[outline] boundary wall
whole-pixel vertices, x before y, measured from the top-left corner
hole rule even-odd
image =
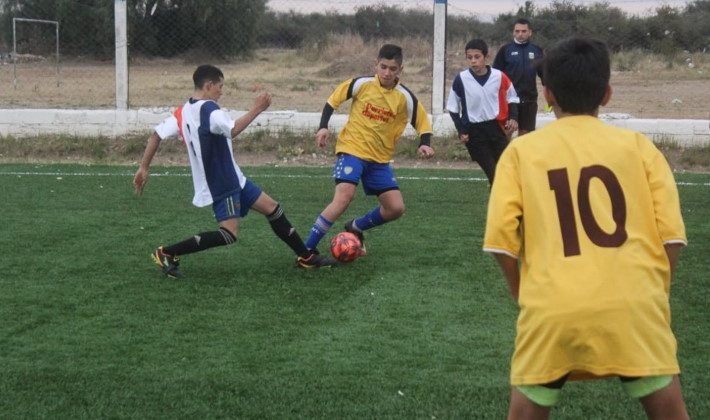
[[[54,109],[0,109],[0,136],[30,137],[45,134],[57,134],[81,136],[95,136],[116,137],[128,134],[150,134],[153,127],[173,112],[171,108],[143,108],[126,110]],[[683,146],[704,146],[710,144],[710,120],[682,119],[636,119],[624,114],[601,114],[601,118],[612,125],[635,130],[643,133],[654,140],[674,141]],[[316,131],[320,121],[320,113],[306,113],[294,111],[269,111],[261,113],[247,130],[269,129],[268,130]],[[450,117],[445,114],[432,117],[435,137],[454,133],[455,129]],[[330,128],[335,131],[341,129],[348,117],[343,114],[334,114],[331,119]],[[539,128],[554,120],[553,114],[538,114],[537,121]],[[245,111],[227,110],[234,119],[242,115]],[[416,134],[410,125],[404,134]]]

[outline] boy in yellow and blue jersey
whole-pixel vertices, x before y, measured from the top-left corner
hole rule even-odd
[[[512,141],[499,160],[489,203],[483,250],[493,253],[519,306],[515,347],[511,365],[511,400],[508,418],[546,419],[558,399],[565,381],[618,376],[627,393],[641,402],[649,419],[688,419],[681,392],[676,341],[670,326],[669,292],[673,270],[686,239],[675,180],[665,158],[647,137],[634,131],[608,126],[597,118],[599,108],[611,99],[609,52],[603,42],[573,37],[548,50],[543,61],[544,95],[559,120]]]
[[[414,94],[398,81],[402,71],[403,56],[401,47],[387,43],[380,49],[373,76],[349,79],[340,84],[330,96],[323,110],[319,128],[314,140],[318,147],[325,147],[329,136],[328,123],[333,112],[345,101],[352,100],[348,121],[338,136],[335,150],[337,157],[333,174],[336,185],[333,199],[317,218],[305,243],[309,250],[314,250],[336,220],[345,212],[355,195],[357,185],[362,182],[365,194],[378,196],[379,205],[363,216],[346,222],[345,229],[363,239],[363,231],[397,219],[405,212],[404,202],[390,163],[395,151],[395,147],[407,124],[411,124],[420,136],[420,144],[417,151],[420,156],[428,158],[435,154],[430,145],[432,130],[428,115]]]

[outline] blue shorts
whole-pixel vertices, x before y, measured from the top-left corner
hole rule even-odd
[[[220,200],[213,202],[212,206],[215,218],[218,223],[228,219],[245,217],[248,213],[250,209],[262,193],[262,190],[254,183],[247,179],[244,187],[240,190]]]
[[[357,185],[362,179],[363,189],[367,195],[379,195],[390,190],[398,190],[399,186],[394,175],[391,165],[388,163],[378,163],[364,160],[348,154],[342,153],[338,155],[333,171],[333,177],[337,183],[345,182]]]

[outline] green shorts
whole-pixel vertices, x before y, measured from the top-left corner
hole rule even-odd
[[[670,385],[674,375],[662,375],[660,376],[638,377],[633,378],[625,377],[620,377],[623,389],[631,397],[637,399],[647,396]],[[562,387],[566,381],[567,376],[548,384],[536,385],[523,385],[515,386],[516,389],[537,405],[548,407],[555,406],[559,401]]]

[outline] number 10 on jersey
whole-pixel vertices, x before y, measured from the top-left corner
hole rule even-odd
[[[592,243],[601,247],[620,247],[628,237],[625,224],[627,215],[624,193],[616,176],[609,168],[601,165],[593,165],[581,169],[577,189],[577,206],[580,218],[584,231]],[[548,171],[548,178],[550,189],[554,192],[565,257],[574,256],[581,253],[570,183],[567,168],[561,168]],[[611,204],[612,218],[615,224],[615,230],[611,233],[607,233],[600,227],[595,218],[590,200],[590,181],[595,178],[601,181],[609,194]]]

